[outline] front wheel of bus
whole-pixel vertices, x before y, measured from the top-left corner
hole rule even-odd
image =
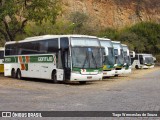
[[[58,82],[57,79],[56,71],[53,71],[52,74],[52,79],[54,83],[57,83]]]
[[[18,80],[19,78],[21,80],[22,79],[21,74],[21,72],[18,68],[17,72],[17,76],[16,74]]]
[[[138,65],[136,65],[135,68],[138,69],[139,69]]]

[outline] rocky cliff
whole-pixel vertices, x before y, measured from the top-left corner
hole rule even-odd
[[[160,1],[158,0],[62,0],[63,5],[62,10],[63,10],[62,17],[63,18],[65,19],[71,13],[78,11],[86,14],[89,18],[88,22],[90,25],[102,27],[112,27],[119,28],[130,25],[134,24],[141,21],[153,21],[159,23],[160,23]]]

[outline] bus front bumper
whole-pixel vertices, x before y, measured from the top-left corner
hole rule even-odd
[[[130,74],[132,70],[129,68],[130,69],[125,69],[123,73],[124,74]]]
[[[115,75],[119,75],[123,74],[125,69],[123,68],[120,70],[115,70]]]
[[[102,80],[103,73],[95,74],[85,74],[87,75],[83,74],[71,73],[71,76],[70,81],[91,81]]]
[[[103,71],[103,77],[110,77],[115,75],[115,70],[110,70],[112,71]]]

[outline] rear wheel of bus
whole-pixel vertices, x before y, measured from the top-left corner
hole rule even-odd
[[[16,73],[14,67],[11,72],[11,76],[12,78],[16,78]]]

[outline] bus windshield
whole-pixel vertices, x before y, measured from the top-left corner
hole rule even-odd
[[[104,56],[104,61],[102,62],[106,65],[114,65],[115,61],[114,50],[113,48],[108,48],[108,56]]]
[[[118,61],[117,59],[118,64],[124,64],[123,52],[122,48],[120,51],[120,55],[118,55]]]
[[[144,63],[151,64],[153,64],[154,63],[153,58],[154,57],[145,57]]]
[[[125,51],[124,54],[124,61],[127,65],[131,65],[131,61],[130,56],[127,56],[127,51]]]
[[[102,63],[101,60],[102,62],[101,52],[101,48],[97,47],[80,47],[76,46],[78,47],[72,47],[72,64],[74,69],[74,67],[79,68],[98,68],[102,67]]]

